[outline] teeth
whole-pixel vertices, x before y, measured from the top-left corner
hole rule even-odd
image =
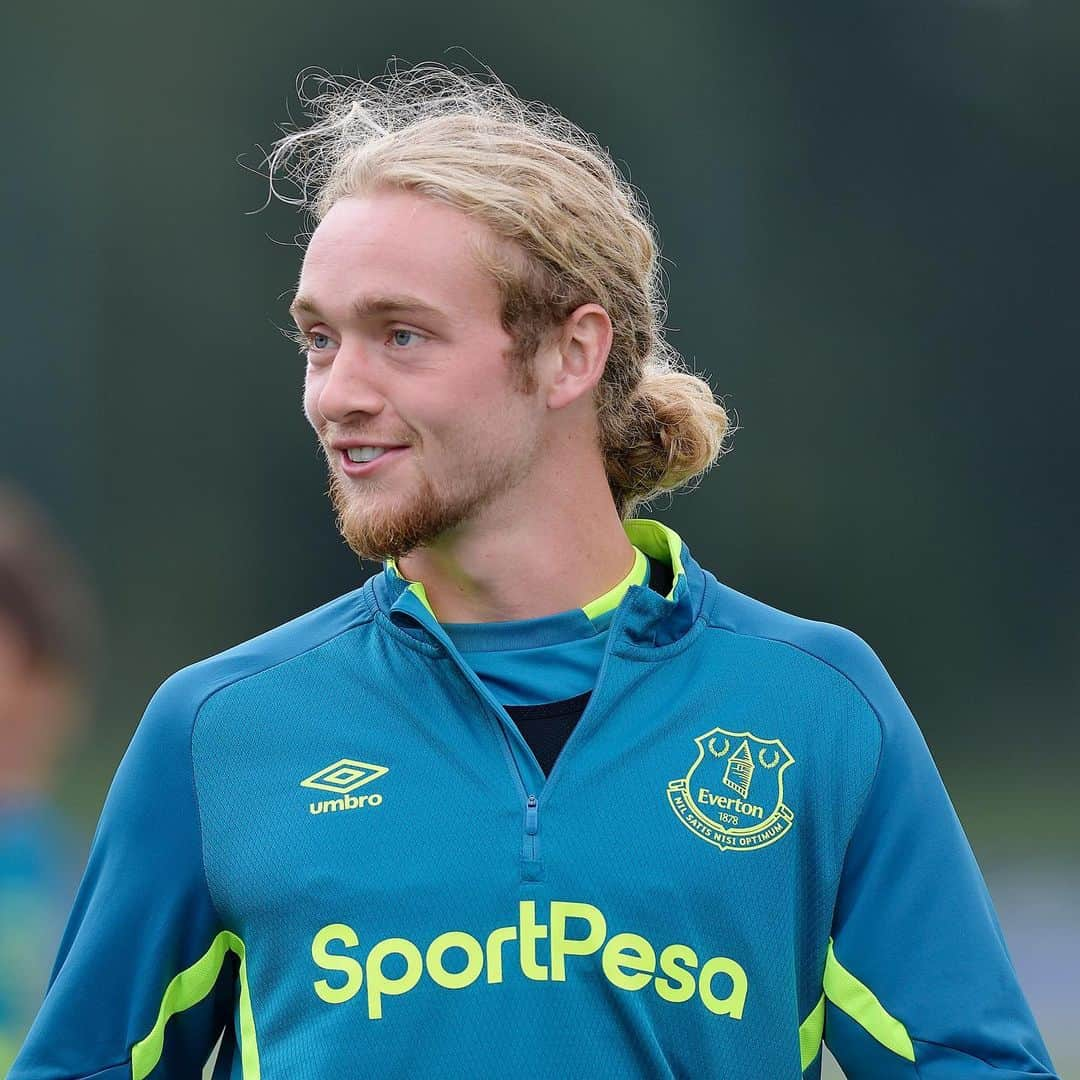
[[[378,447],[356,447],[347,449],[347,455],[352,462],[359,463],[368,462],[380,456],[386,452],[386,448]]]

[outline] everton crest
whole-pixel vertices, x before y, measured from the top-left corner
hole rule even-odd
[[[794,819],[793,811],[784,803],[783,774],[795,760],[780,740],[760,738],[749,732],[730,732],[717,727],[695,738],[697,756],[684,777],[669,781],[667,788],[668,799],[679,820],[696,835],[722,849],[750,850],[773,844],[788,831]]]

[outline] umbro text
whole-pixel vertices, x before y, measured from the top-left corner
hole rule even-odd
[[[383,800],[381,793],[373,793],[357,796],[346,794],[340,798],[329,800],[314,801],[309,804],[309,813],[315,815],[322,813],[329,813],[346,810],[351,810],[367,806],[379,806]]]

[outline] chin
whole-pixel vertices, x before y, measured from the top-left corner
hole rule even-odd
[[[479,484],[470,491],[441,491],[424,474],[392,491],[381,489],[364,490],[358,488],[353,480],[335,470],[331,475],[330,496],[337,514],[339,531],[349,546],[360,558],[375,561],[389,557],[400,558],[420,548],[429,546],[447,533],[471,519],[493,495],[497,484]]]
[[[377,499],[362,499],[345,496],[343,501],[336,502],[338,530],[348,545],[359,558],[377,562],[389,557],[400,558],[429,540],[426,516],[422,502],[417,499],[408,504],[396,499],[393,503]]]

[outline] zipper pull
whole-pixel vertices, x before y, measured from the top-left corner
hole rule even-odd
[[[526,834],[533,836],[537,834],[538,830],[538,801],[536,795],[528,795],[526,809],[525,828]]]

